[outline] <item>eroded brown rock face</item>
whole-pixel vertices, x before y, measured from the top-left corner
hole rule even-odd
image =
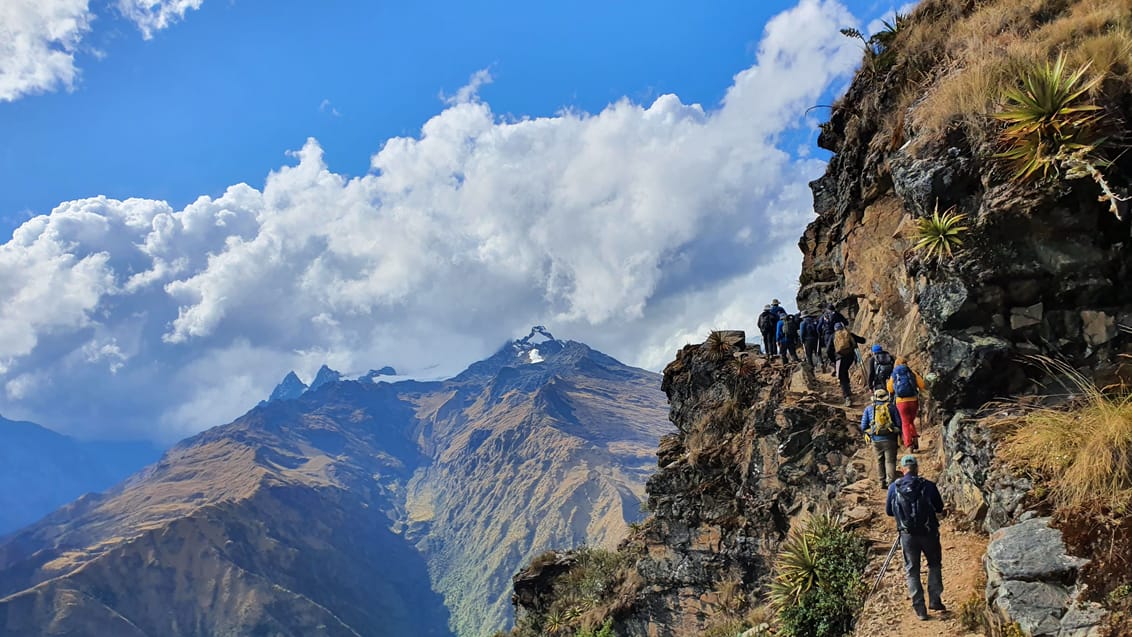
[[[1120,355],[1130,351],[1130,340],[1115,326],[1132,324],[1132,244],[1127,223],[1117,222],[1086,182],[1051,193],[1012,183],[987,146],[975,147],[959,133],[943,139],[919,139],[912,128],[884,129],[880,113],[894,102],[902,85],[860,74],[821,135],[824,146],[836,152],[824,176],[812,184],[817,215],[800,242],[804,260],[798,304],[803,309],[834,302],[851,318],[854,331],[898,354],[907,356],[915,370],[934,376],[927,421],[947,426],[945,489],[973,525],[993,530],[1010,519],[1015,507],[995,507],[1003,489],[1026,490],[995,471],[989,435],[973,425],[972,412],[994,398],[1031,391],[1043,372],[1023,360],[1026,355],[1049,355],[1091,372],[1102,385],[1118,378]],[[944,264],[927,263],[912,249],[917,219],[931,213],[938,203],[940,211],[952,208],[969,216],[965,250]],[[848,116],[871,111],[873,117]],[[895,147],[889,140],[908,140]]]
[[[577,342],[540,343],[542,362],[532,363],[528,350],[504,350],[449,381],[429,383],[332,382],[295,400],[267,403],[228,425],[209,430],[176,446],[157,464],[104,496],[84,498],[0,544],[0,635],[148,636],[281,635],[483,635],[508,624],[511,575],[539,552],[552,546],[613,545],[640,514],[640,502],[658,438],[672,426],[666,421],[659,375],[626,366]]]
[[[735,592],[758,589],[767,581],[771,561],[797,513],[833,499],[845,480],[846,463],[860,442],[842,410],[790,394],[790,384],[795,370],[753,354],[745,367],[737,364],[733,351],[718,353],[707,344],[685,346],[665,371],[663,386],[671,407],[670,416],[678,431],[661,439],[656,473],[647,482],[649,517],[619,549],[630,556],[631,565],[621,580],[608,613],[619,635],[661,637],[698,634],[736,601]],[[516,578],[516,601],[521,613],[543,613],[553,597],[553,577],[536,568]],[[743,351],[742,332],[733,349]]]

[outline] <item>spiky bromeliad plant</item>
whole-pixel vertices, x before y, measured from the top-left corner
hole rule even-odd
[[[1065,56],[1060,54],[1056,61],[1032,68],[1023,74],[1021,85],[1007,89],[1004,94],[1006,108],[994,117],[1007,124],[1000,137],[1007,148],[998,156],[1016,163],[1015,179],[1029,179],[1037,175],[1044,177],[1057,170],[1060,156],[1084,150],[1092,150],[1102,141],[1098,133],[1100,107],[1088,102],[1088,93],[1102,80],[1101,76],[1085,80],[1090,65],[1086,64],[1072,72],[1067,72]]]
[[[963,224],[967,216],[951,209],[941,214],[937,203],[932,216],[919,219],[916,234],[916,241],[912,248],[924,254],[925,258],[940,260],[951,257],[963,244],[962,234],[970,228]]]
[[[775,565],[775,574],[769,593],[772,605],[778,614],[783,635],[812,635],[816,637],[840,637],[848,632],[864,600],[862,577],[867,561],[867,543],[862,537],[848,530],[839,517],[830,512],[816,514],[794,530],[783,545]]]
[[[1023,75],[1021,85],[1008,89],[1004,95],[1006,107],[994,117],[1006,124],[999,138],[1005,148],[996,156],[1014,163],[1016,169],[1013,178],[1020,181],[1066,172],[1068,178],[1091,177],[1102,190],[1101,201],[1109,203],[1110,210],[1117,218],[1121,218],[1117,202],[1124,199],[1115,194],[1100,169],[1108,164],[1097,152],[1107,140],[1101,134],[1104,118],[1100,107],[1089,102],[1089,94],[1103,79],[1103,75],[1086,78],[1090,68],[1088,62],[1070,73],[1063,53],[1053,62],[1031,68]]]

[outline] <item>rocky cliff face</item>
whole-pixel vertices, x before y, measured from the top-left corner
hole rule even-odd
[[[685,346],[665,369],[663,387],[671,405],[670,417],[678,431],[662,438],[657,455],[657,470],[647,483],[649,516],[619,548],[629,565],[620,575],[606,607],[596,613],[612,620],[617,635],[652,637],[699,634],[716,620],[717,614],[739,602],[737,598],[765,583],[770,563],[797,513],[831,501],[845,482],[849,457],[859,443],[843,410],[808,399],[799,399],[791,385],[794,370],[747,351],[743,332],[731,332],[722,349],[710,343]],[[516,601],[526,630],[545,630],[543,616],[554,599],[555,579],[571,572],[569,555],[547,560],[515,577]]]
[[[484,635],[508,622],[509,578],[519,565],[549,546],[614,543],[639,516],[644,482],[658,438],[666,428],[658,375],[625,366],[577,342],[539,342],[540,362],[532,363],[530,343],[517,342],[448,382],[329,381],[294,400],[277,400],[261,405],[233,423],[204,432],[170,450],[161,461],[106,495],[85,497],[0,544],[0,635],[438,635]]]
[[[889,50],[864,66],[823,127],[818,144],[833,153],[824,176],[812,183],[816,216],[798,243],[804,256],[797,307],[813,311],[831,302],[850,318],[852,331],[909,359],[912,367],[933,380],[921,412],[923,425],[941,427],[940,486],[962,526],[987,533],[1012,526],[1033,507],[1028,478],[1012,474],[995,459],[994,399],[1013,395],[1062,393],[1065,387],[1025,357],[1040,355],[1062,360],[1104,385],[1129,380],[1127,357],[1132,351],[1132,244],[1129,223],[1115,218],[1090,180],[1066,178],[1019,184],[996,156],[996,123],[986,114],[959,111],[935,128],[924,122],[962,101],[951,92],[962,73],[989,73],[978,48],[989,41],[996,54],[1011,44],[1040,60],[1093,38],[1109,38],[1112,26],[1128,17],[1108,5],[1084,2],[972,2],[924,0],[892,36]],[[847,472],[838,466],[854,442],[839,439],[838,415],[830,409],[783,399],[787,378],[781,369],[761,366],[747,385],[727,377],[723,363],[713,365],[708,344],[684,349],[665,372],[665,385],[679,433],[661,441],[658,472],[648,483],[653,516],[623,547],[635,559],[618,603],[609,609],[627,635],[685,635],[701,629],[730,580],[754,596],[767,576],[767,560],[789,525],[791,512],[827,501]],[[1057,571],[1056,582],[997,583],[987,591],[1001,626],[1026,614],[1015,592],[1058,589],[1044,620],[1048,634],[1093,634],[1080,616],[1067,614],[1076,570]],[[964,249],[954,259],[931,263],[913,248],[918,221],[938,209],[968,215]],[[1132,60],[1125,51],[1113,59],[1103,113],[1114,122],[1132,122],[1132,103],[1124,86]],[[1106,170],[1112,182],[1128,185],[1132,159],[1123,153]],[[965,95],[973,106],[982,95]]]

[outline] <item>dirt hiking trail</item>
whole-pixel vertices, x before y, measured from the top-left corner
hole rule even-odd
[[[988,539],[980,534],[956,530],[948,517],[941,519],[941,541],[943,552],[943,601],[948,610],[944,612],[929,611],[930,621],[921,621],[911,607],[904,579],[902,556],[898,548],[877,590],[866,602],[853,635],[857,637],[979,637],[982,633],[965,630],[960,620],[960,606],[974,596],[982,599],[985,581],[982,561]],[[849,460],[865,478],[844,488],[840,496],[850,523],[872,541],[868,568],[864,576],[868,589],[872,586],[896,535],[895,521],[884,513],[886,492],[881,489],[877,474],[876,459],[870,445],[862,448]],[[812,392],[807,388],[800,368],[792,384],[793,393],[815,395],[821,402],[843,408],[852,429],[857,433],[862,412],[867,403],[863,380],[857,372],[853,374],[853,406],[846,408],[842,407],[840,390],[834,377],[815,369],[818,391]],[[924,477],[935,481],[941,470],[942,444],[938,426],[919,430],[919,450],[916,454]],[[921,576],[926,587],[926,564],[922,563]],[[898,458],[908,452],[901,447]]]

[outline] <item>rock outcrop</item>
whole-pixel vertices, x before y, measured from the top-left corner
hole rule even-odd
[[[1104,612],[1099,605],[1079,599],[1076,582],[1078,571],[1089,561],[1068,555],[1060,531],[1051,527],[1048,518],[1032,518],[997,531],[991,537],[985,560],[988,577],[986,596],[991,606],[996,631],[1002,631],[1006,625],[1015,624],[1023,635],[1035,637],[1098,637]]]
[[[721,334],[722,347],[709,343],[685,346],[665,369],[662,387],[670,402],[670,418],[678,431],[662,438],[657,454],[657,471],[647,483],[649,517],[620,547],[631,561],[609,613],[617,635],[660,637],[697,634],[716,621],[721,609],[735,603],[735,591],[758,590],[767,580],[772,560],[797,514],[831,502],[844,482],[848,459],[860,443],[842,409],[789,395],[795,369],[748,352],[742,331]],[[515,600],[521,615],[536,616],[545,611],[555,577],[569,571],[568,563],[550,577],[540,570],[523,572],[515,581]]]

